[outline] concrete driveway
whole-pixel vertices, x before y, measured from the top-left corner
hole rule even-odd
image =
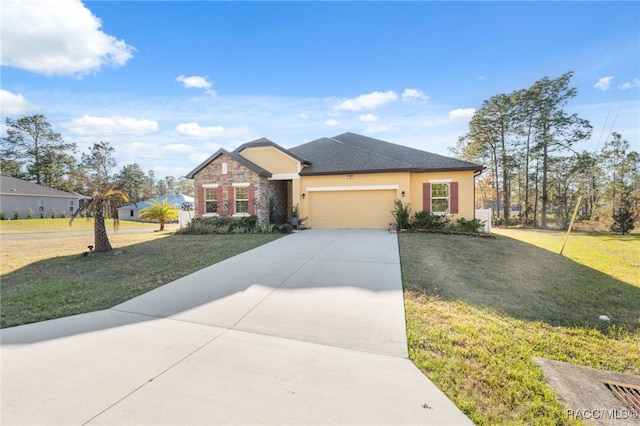
[[[6,329],[1,331],[1,421],[2,425],[33,424],[63,425],[188,424],[473,424],[408,360],[397,237],[381,230],[309,230],[294,234],[209,267],[108,310]]]

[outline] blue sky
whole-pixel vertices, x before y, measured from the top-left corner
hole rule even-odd
[[[349,131],[446,155],[468,128],[470,116],[491,96],[529,87],[544,76],[554,78],[573,70],[572,84],[579,92],[565,109],[589,120],[594,128],[592,140],[576,145],[577,150],[601,148],[611,130],[620,132],[635,150],[640,150],[640,2],[622,2],[182,2],[154,1],[2,0],[1,119],[41,113],[67,141],[75,141],[82,153],[95,142],[108,141],[115,147],[119,167],[136,162],[145,170],[153,169],[158,177],[184,175],[219,148],[233,149],[241,144],[264,136],[286,147]]]

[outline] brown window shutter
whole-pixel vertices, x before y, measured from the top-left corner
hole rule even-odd
[[[200,217],[204,214],[205,210],[205,188],[203,187],[198,187],[197,190],[197,213]]]
[[[235,189],[233,186],[229,186],[231,187],[228,187],[228,193],[229,211],[229,215],[233,215],[235,212]]]
[[[423,183],[423,211],[431,211],[431,193],[430,189],[431,185],[430,183]]]
[[[458,196],[458,182],[451,182],[450,185],[450,213],[453,214],[457,214],[458,212],[459,199]]]
[[[248,189],[248,212],[251,216],[255,214],[255,188],[253,184],[251,184]]]
[[[217,214],[221,216],[224,212],[223,186],[219,186],[216,188],[217,198]]]

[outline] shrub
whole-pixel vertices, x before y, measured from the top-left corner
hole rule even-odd
[[[484,225],[484,221],[478,220],[480,219],[467,220],[464,218],[460,218],[456,220],[456,224],[455,226],[459,231],[473,233],[478,233],[482,229]]]
[[[411,227],[415,229],[432,230],[438,230],[442,229],[449,224],[450,220],[447,216],[440,215],[436,215],[428,211],[421,211],[415,213],[412,219],[411,223]]]
[[[293,226],[289,224],[284,224],[280,226],[279,225],[279,229],[280,233],[287,234],[289,234],[293,232]]]
[[[20,217],[20,210],[16,207],[14,210],[14,214],[13,216],[15,220],[19,219]]]
[[[56,216],[56,210],[57,209],[53,208],[51,210],[51,218],[55,218]]]
[[[247,233],[255,233],[263,231],[257,227],[257,217],[253,215],[252,216],[230,219],[223,217],[197,217],[191,220],[187,226],[177,233],[184,234],[202,235],[209,234],[225,234],[232,233],[236,234]]]
[[[5,214],[3,210],[0,210],[0,220],[6,220]]]
[[[257,230],[257,232],[262,233],[273,233],[275,229],[275,225],[270,224],[268,225],[261,225]]]
[[[624,235],[628,233],[634,229],[634,222],[632,213],[628,207],[626,207],[613,214],[613,223],[610,228],[612,232],[620,233],[620,234]]]
[[[34,213],[32,209],[28,209],[27,219],[28,217],[28,219],[32,219],[33,217],[33,213]]]
[[[235,222],[235,224],[234,228],[242,228],[247,230],[248,231],[252,231],[256,229],[257,223],[257,217],[256,215],[252,215],[250,216],[242,217]]]
[[[411,208],[409,203],[403,204],[401,200],[397,199],[394,202],[394,210],[391,212],[396,221],[396,229],[409,229],[410,225],[409,221]]]

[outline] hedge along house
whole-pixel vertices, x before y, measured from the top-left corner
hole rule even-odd
[[[292,207],[296,205],[307,226],[317,228],[387,228],[395,221],[391,213],[396,199],[410,204],[413,212],[423,210],[470,219],[474,218],[474,198],[475,177],[483,171],[483,166],[351,133],[346,133],[332,138],[322,138],[290,149],[286,149],[264,138],[243,145],[231,153],[221,149],[189,173],[186,177],[194,179],[196,211],[199,216],[219,216],[238,217],[255,214],[261,223],[282,223],[290,217]]]

